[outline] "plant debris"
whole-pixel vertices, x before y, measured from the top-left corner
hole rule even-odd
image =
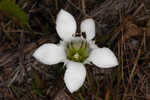
[[[149,44],[150,36],[150,4],[149,0],[1,0],[0,5],[2,1],[5,5],[1,6],[0,7],[0,100],[109,100],[150,100],[150,42]],[[58,43],[60,39],[59,36],[57,36],[55,28],[55,22],[57,14],[62,8],[71,13],[75,18],[79,27],[81,20],[91,17],[95,20],[96,24],[96,44],[101,47],[105,46],[109,46],[115,53],[119,60],[119,66],[108,70],[95,68],[97,67],[93,65],[88,65],[87,70],[88,74],[86,80],[84,84],[80,90],[72,94],[67,90],[63,82],[64,68],[62,63],[56,65],[48,66],[41,63],[34,59],[32,55],[36,48],[45,43],[49,42],[54,43]],[[8,3],[8,7],[13,5],[12,9],[4,9],[6,4],[4,3],[5,1],[10,2],[12,1],[12,3]],[[22,28],[22,24],[26,26]]]

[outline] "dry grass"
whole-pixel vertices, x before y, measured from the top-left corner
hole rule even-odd
[[[147,0],[14,0],[28,15],[28,22],[30,29],[24,29],[17,25],[11,20],[7,18],[0,12],[0,100],[150,100],[150,42],[149,44],[150,36],[149,26],[150,20],[150,2]],[[63,64],[59,64],[51,66],[47,66],[36,61],[32,56],[33,51],[40,45],[47,42],[57,43],[59,42],[59,38],[56,33],[55,26],[55,20],[57,14],[62,7],[74,15],[79,26],[82,19],[89,17],[95,18],[96,26],[96,44],[100,47],[106,46],[111,48],[117,55],[120,63],[118,67],[111,69],[100,69],[95,66],[87,65],[87,78],[85,82],[83,87],[77,92],[71,95],[66,88],[63,82],[63,77],[65,69],[63,68]]]

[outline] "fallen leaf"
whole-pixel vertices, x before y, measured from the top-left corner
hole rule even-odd
[[[128,16],[124,18],[123,19],[123,20],[121,24],[121,28],[120,26],[121,30],[121,31],[123,34],[122,38],[121,43],[123,43],[130,38],[134,36],[137,36],[145,34],[144,33],[143,29],[137,26],[134,22],[134,20],[132,16]]]

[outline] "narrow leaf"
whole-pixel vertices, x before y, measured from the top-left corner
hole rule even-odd
[[[27,14],[16,4],[12,1],[10,0],[1,0],[0,3],[0,13],[1,11],[4,15],[8,15],[6,16],[10,18],[18,24],[22,26],[28,25],[27,24]]]

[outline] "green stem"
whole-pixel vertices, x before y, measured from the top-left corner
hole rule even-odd
[[[84,100],[84,98],[80,92],[78,94],[80,98],[80,100]]]

